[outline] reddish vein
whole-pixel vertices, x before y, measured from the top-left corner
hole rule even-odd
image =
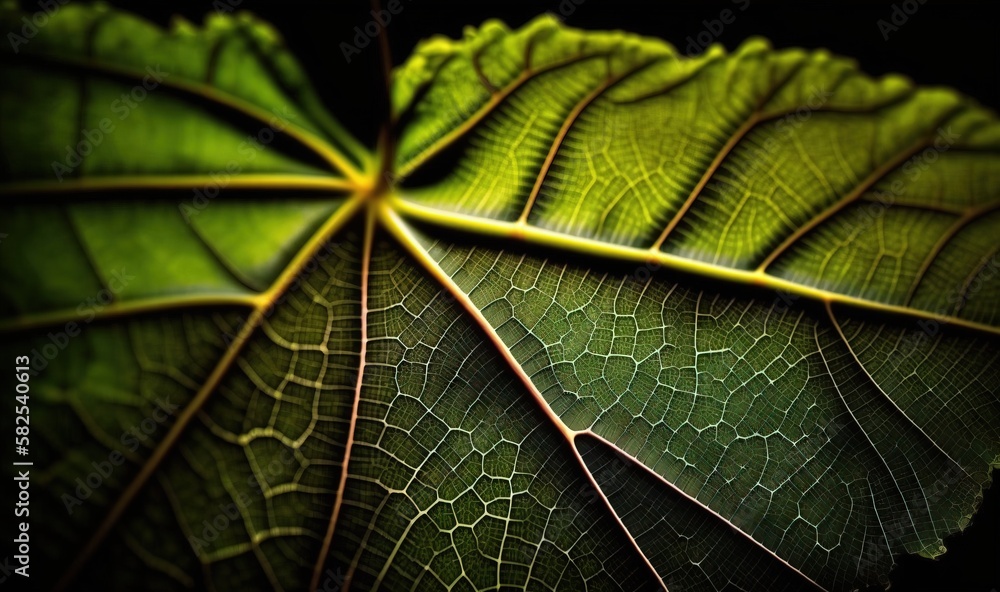
[[[374,229],[374,217],[370,207],[366,213],[366,225],[361,267],[360,292],[360,334],[359,367],[357,375],[352,411],[336,497],[330,520],[320,553],[315,564],[309,590],[314,591],[318,588],[324,565],[331,546],[343,501],[349,470],[349,462],[353,444],[363,383],[367,342],[368,288]]]
[[[666,587],[659,575],[617,514],[591,473],[575,444],[575,439],[578,433],[567,426],[551,408],[526,372],[515,358],[501,338],[471,299],[452,279],[423,248],[395,212],[390,207],[382,207],[381,218],[387,228],[401,244],[448,293],[452,295],[489,339],[539,407],[559,433],[565,438],[574,457],[610,514],[622,530],[623,535],[629,540],[633,549],[642,560],[656,581],[666,590]]]

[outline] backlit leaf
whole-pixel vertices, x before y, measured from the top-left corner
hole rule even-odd
[[[1000,458],[1000,125],[993,114],[948,88],[918,88],[901,76],[870,79],[852,61],[820,51],[774,50],[763,39],[689,59],[664,42],[621,33],[581,32],[544,16],[516,31],[490,21],[459,40],[429,39],[392,73],[388,143],[364,148],[328,114],[276,30],[247,13],[211,16],[202,26],[178,20],[166,31],[114,9],[68,4],[31,38],[0,53],[0,114],[5,233],[0,252],[0,320],[5,358],[31,358],[32,578],[65,589],[275,589],[847,590],[885,581],[895,555],[944,553],[942,539],[967,525]],[[21,13],[3,11],[4,32],[21,31]]]

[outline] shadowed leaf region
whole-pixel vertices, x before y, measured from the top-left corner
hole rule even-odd
[[[967,526],[1000,459],[1000,130],[995,114],[950,89],[917,87],[903,76],[868,77],[850,59],[750,40],[731,53],[716,45],[691,58],[664,42],[623,33],[583,32],[542,16],[516,31],[492,20],[454,40],[438,37],[421,42],[388,79],[390,109],[378,147],[362,146],[329,114],[277,30],[249,13],[215,14],[196,24],[177,18],[167,30],[103,5],[62,5],[30,39],[0,51],[0,186],[5,194],[0,319],[4,355],[31,357],[32,553],[41,587],[170,590],[849,590],[884,582],[899,554],[940,555],[944,539]],[[3,8],[3,31],[20,33],[25,14]]]

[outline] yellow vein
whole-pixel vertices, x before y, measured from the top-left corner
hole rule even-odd
[[[235,294],[207,294],[165,296],[113,302],[98,311],[91,309],[65,309],[42,313],[26,315],[0,322],[0,334],[24,331],[75,322],[89,323],[98,320],[110,319],[153,312],[165,312],[175,310],[212,307],[237,306],[254,307],[257,303],[258,295],[233,293]],[[94,318],[88,318],[92,313]]]
[[[68,589],[78,573],[95,553],[126,510],[158,468],[189,423],[200,411],[217,385],[222,379],[263,316],[262,310],[254,309],[250,316],[203,386],[178,416],[176,421],[155,449],[138,473],[128,485],[78,554],[55,587],[56,592]]]
[[[276,115],[247,101],[222,90],[199,83],[178,79],[169,80],[165,78],[159,82],[165,87],[189,93],[246,115],[270,127]],[[294,124],[286,122],[284,128],[280,131],[307,147],[323,158],[335,169],[345,174],[348,178],[357,183],[361,181],[362,176],[360,172],[326,142],[312,133]],[[145,74],[132,68],[103,63],[89,58],[76,58],[68,56],[50,56],[35,56],[41,62],[74,66],[94,72],[140,80]]]
[[[302,268],[350,217],[361,203],[361,199],[352,199],[331,216],[327,221],[301,249],[283,273],[274,283],[270,289],[255,298],[256,305],[233,341],[202,386],[189,403],[179,414],[175,422],[137,474],[117,499],[108,513],[82,548],[55,587],[56,592],[66,590],[72,583],[79,572],[99,548],[126,510],[138,495],[180,438],[193,418],[199,413],[225,376],[250,337],[265,317],[268,309],[298,274]]]
[[[361,268],[360,291],[360,339],[359,364],[347,440],[341,467],[341,473],[334,504],[327,531],[314,567],[309,589],[314,592],[318,588],[327,556],[329,552],[342,506],[348,477],[349,463],[353,446],[364,377],[366,352],[367,348],[368,296],[369,278],[375,227],[375,221],[373,209],[369,206],[366,211],[366,218]]]
[[[96,176],[68,179],[61,182],[45,180],[31,180],[0,184],[0,192],[7,194],[22,194],[111,191],[125,189],[194,189],[218,185],[218,181],[208,174],[195,174],[193,175],[142,175]],[[323,190],[335,192],[356,191],[362,187],[353,181],[319,175],[313,176],[301,174],[266,174],[248,173],[235,176],[226,183],[226,189],[247,189],[270,188],[301,190]]]
[[[257,298],[261,307],[265,308],[272,305],[277,299],[294,280],[308,262],[331,238],[359,209],[366,199],[363,195],[357,194],[350,199],[335,212],[330,217],[324,224],[299,251],[268,290],[260,294]]]
[[[587,467],[575,444],[577,432],[569,428],[551,408],[533,382],[498,334],[471,299],[438,264],[420,244],[418,240],[395,211],[383,202],[379,211],[382,223],[407,251],[465,310],[490,340],[498,352],[526,389],[557,431],[565,438],[574,457],[590,481],[591,485],[632,545],[633,549],[644,562],[654,578],[666,589],[659,575],[617,514]]]
[[[911,318],[934,320],[985,333],[1000,335],[1000,327],[898,305],[888,304],[809,286],[770,275],[758,270],[751,271],[731,268],[646,249],[608,243],[538,228],[439,210],[394,197],[390,206],[403,216],[455,230],[502,238],[527,244],[558,249],[562,251],[607,259],[627,260],[639,264],[658,263],[668,269],[695,274],[717,280],[781,291],[822,302],[828,301],[866,310]]]
[[[257,294],[238,293],[228,294],[207,294],[164,296],[114,302],[98,311],[74,309],[64,309],[50,312],[23,315],[17,318],[0,321],[0,334],[17,332],[74,322],[90,322],[147,313],[222,306],[245,306],[250,307],[269,306],[294,278],[298,271],[323,243],[324,230],[320,229],[313,237],[288,264],[283,273],[268,290]],[[357,194],[338,209],[326,223],[338,225],[355,212],[363,200]]]

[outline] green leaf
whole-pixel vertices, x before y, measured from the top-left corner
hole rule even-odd
[[[392,75],[387,141],[371,151],[352,139],[324,108],[275,30],[248,14],[212,16],[201,27],[178,20],[168,32],[116,10],[71,4],[60,8],[36,34],[0,54],[0,113],[5,232],[0,254],[0,324],[5,358],[30,357],[32,575],[45,587],[174,589],[664,589],[852,589],[884,580],[897,554],[939,555],[943,539],[967,525],[1000,458],[1000,125],[993,114],[952,90],[918,88],[902,77],[868,78],[852,62],[820,51],[774,50],[762,39],[688,59],[666,43],[621,33],[580,32],[543,16],[517,32],[490,21],[460,40],[428,39]],[[3,31],[21,34],[21,13],[3,11]]]

